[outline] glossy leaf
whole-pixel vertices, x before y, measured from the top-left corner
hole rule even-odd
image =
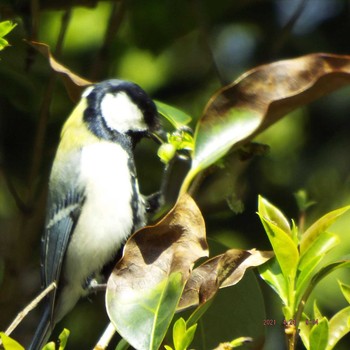
[[[338,282],[339,284],[343,295],[349,304],[350,304],[350,285],[343,283],[339,281]]]
[[[294,241],[288,233],[281,229],[278,225],[280,225],[280,221],[277,222],[271,221],[270,216],[265,214],[269,212],[266,205],[267,201],[261,197],[259,197],[258,212],[263,225],[274,251],[277,260],[280,266],[282,272],[284,276],[287,281],[293,282],[295,277],[297,266],[299,258],[299,253]]]
[[[290,225],[287,219],[284,215],[280,210],[265,199],[263,197],[259,196],[259,214],[271,222],[286,233],[290,234],[291,230]]]
[[[339,243],[339,237],[332,233],[324,232],[318,236],[313,244],[304,254],[301,258],[299,264],[298,269],[298,273],[296,285],[296,298],[297,302],[299,301],[315,273],[318,266],[327,253]]]
[[[175,129],[179,129],[183,126],[188,124],[191,120],[192,118],[187,114],[183,111],[179,109],[159,101],[156,100],[154,101],[157,107],[158,112],[173,125]]]
[[[314,320],[320,320],[324,317],[320,311],[317,305],[317,303],[315,299],[314,301],[313,310]]]
[[[312,350],[325,350],[328,344],[329,330],[328,320],[324,317],[317,324],[313,326],[310,332],[309,345],[309,349]]]
[[[186,322],[183,318],[179,318],[175,323],[173,329],[173,337],[174,349],[177,350],[185,350],[189,347],[193,340],[197,326],[197,324],[195,324],[187,328]]]
[[[343,214],[350,209],[350,205],[342,208],[335,210],[326,214],[318,220],[311,226],[306,230],[302,237],[300,245],[300,252],[302,256],[311,246],[318,236],[324,232]]]
[[[265,264],[259,267],[259,272],[261,277],[268,283],[281,299],[284,305],[287,305],[288,301],[288,295],[286,281],[282,273],[280,266],[275,257],[274,257]]]
[[[133,235],[126,243],[123,257],[118,263],[108,281],[106,297],[106,304],[109,317],[119,333],[134,347],[139,350],[153,350],[158,349],[170,324],[185,284],[189,276],[193,263],[199,258],[208,255],[207,245],[205,238],[205,228],[203,219],[199,210],[194,201],[186,195],[181,197],[176,205],[157,225],[146,227]]]
[[[3,38],[5,36],[15,28],[17,24],[10,21],[3,21],[1,22],[0,23],[0,51],[2,50],[9,45],[8,41]]]
[[[298,268],[303,271],[305,268],[316,256],[319,257],[323,256],[339,244],[339,240],[338,236],[332,233],[323,231],[314,238],[313,244],[309,246],[308,250],[304,251],[303,255],[301,256]]]
[[[68,339],[70,332],[68,329],[64,329],[59,336],[59,350],[64,350],[68,341]]]
[[[0,337],[5,350],[25,350],[19,343],[4,333],[2,332],[0,332]]]
[[[309,284],[302,298],[306,300],[318,283],[324,278],[334,271],[340,268],[346,268],[350,267],[350,259],[346,258],[343,259],[332,263],[328,264],[322,268],[314,275]]]
[[[328,345],[326,349],[329,350],[333,349],[337,342],[347,334],[350,332],[349,319],[350,321],[350,306],[347,307],[341,310],[336,314],[333,316],[329,322],[329,336]]]
[[[184,184],[183,191],[187,188],[191,180],[198,172],[213,164],[231,150],[238,147],[296,108],[307,104],[322,96],[350,83],[350,56],[323,54],[312,54],[293,59],[280,61],[256,67],[240,76],[236,81],[220,90],[210,99],[196,128],[195,135],[195,147],[192,168]]]
[[[202,304],[213,298],[219,289],[237,284],[243,277],[247,269],[261,265],[267,261],[273,256],[273,252],[266,252],[254,250],[247,250],[230,249],[226,253],[210,259],[192,271],[190,278],[187,282],[178,307],[180,310],[185,309],[191,306]]]

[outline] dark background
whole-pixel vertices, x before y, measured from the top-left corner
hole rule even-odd
[[[58,141],[60,129],[73,106],[66,93],[61,80],[55,77],[44,58],[29,47],[22,39],[36,40],[49,44],[59,61],[81,76],[95,81],[116,77],[136,81],[154,98],[182,109],[193,117],[193,126],[211,95],[221,86],[233,81],[241,74],[257,65],[316,52],[350,54],[350,2],[345,0],[277,0],[273,1],[253,0],[207,0],[89,1],[9,1],[0,0],[0,20],[12,19],[18,25],[7,37],[11,46],[0,52],[0,327],[3,331],[19,311],[36,295],[40,288],[39,267],[39,245],[45,211],[47,178]],[[272,147],[267,154],[242,163],[235,154],[226,158],[217,170],[207,176],[196,194],[196,198],[206,220],[208,235],[230,247],[270,249],[257,215],[257,195],[261,194],[284,211],[287,216],[298,222],[298,212],[293,193],[303,187],[316,203],[308,212],[307,224],[326,212],[350,203],[349,159],[350,145],[350,88],[343,89],[294,112],[260,135],[257,140]],[[73,332],[71,348],[91,348],[106,323],[102,297],[93,306],[88,300],[83,301],[63,324]],[[138,151],[138,170],[143,192],[150,193],[159,187],[162,168],[151,145],[146,143]],[[347,304],[339,291],[336,279],[349,283],[349,277],[344,270],[321,284],[315,291],[321,311],[330,317]],[[335,254],[344,255],[350,251],[349,234],[349,213],[331,228],[343,239]],[[266,318],[281,318],[278,301],[269,289],[261,283],[266,301]],[[25,344],[29,339],[38,319],[35,311],[13,336]],[[266,349],[283,349],[282,328],[267,329]],[[345,338],[337,349],[349,349],[350,340]],[[237,214],[237,208],[245,209]]]

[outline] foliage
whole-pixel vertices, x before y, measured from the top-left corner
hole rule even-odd
[[[300,232],[297,226],[293,223],[292,227],[279,209],[274,206],[265,199],[260,196],[258,212],[276,256],[260,268],[261,277],[276,291],[282,302],[284,319],[285,333],[288,340],[289,349],[294,349],[299,333],[304,344],[307,349],[333,349],[336,343],[350,331],[348,326],[349,314],[349,307],[342,309],[329,321],[318,310],[315,302],[314,309],[314,318],[309,317],[304,313],[304,309],[311,293],[318,283],[330,273],[339,268],[350,266],[350,260],[345,258],[326,263],[324,259],[327,253],[335,247],[339,242],[336,235],[328,232],[328,228],[333,224],[336,219],[350,209],[350,205],[326,214],[309,227],[305,232]],[[347,288],[341,284],[344,296],[348,293]],[[304,211],[304,205],[300,208]],[[301,326],[302,322],[306,324]]]
[[[5,36],[9,33],[15,28],[17,24],[15,24],[10,21],[2,21],[4,22],[0,22],[0,51],[2,50],[9,45],[8,41],[4,39],[4,35]]]
[[[329,9],[324,10],[324,2],[318,3],[316,13],[304,19],[312,2],[301,1],[294,10],[286,11],[292,2],[266,1],[233,2],[224,0],[219,6],[214,2],[180,1],[167,4],[151,0],[147,2],[90,2],[91,10],[77,7],[87,2],[44,2],[29,12],[25,5],[6,3],[0,10],[19,18],[18,27],[11,35],[11,47],[1,53],[0,81],[10,83],[0,93],[1,137],[4,141],[4,149],[0,149],[0,211],[2,234],[0,261],[1,303],[9,295],[18,302],[3,303],[1,316],[7,323],[10,316],[36,292],[16,287],[33,283],[33,253],[37,250],[43,214],[47,171],[55,150],[59,126],[72,106],[59,83],[54,90],[57,75],[62,79],[72,101],[78,101],[82,89],[91,82],[114,76],[135,80],[153,95],[169,133],[157,153],[168,170],[179,181],[182,194],[191,193],[195,201],[188,214],[205,221],[208,235],[228,244],[216,251],[210,243],[211,258],[199,264],[197,254],[184,254],[184,261],[178,264],[183,236],[174,228],[165,229],[163,221],[135,234],[127,244],[124,257],[119,266],[132,266],[130,256],[140,247],[147,258],[151,247],[137,243],[160,230],[164,235],[180,237],[168,249],[150,264],[136,263],[141,278],[134,284],[124,280],[125,296],[112,286],[124,277],[118,269],[112,274],[107,295],[107,310],[117,329],[132,343],[156,348],[164,338],[168,349],[213,348],[220,342],[247,335],[219,345],[217,349],[241,346],[253,338],[255,348],[262,344],[261,328],[253,329],[249,313],[255,315],[255,324],[264,318],[261,293],[252,273],[246,270],[264,263],[272,253],[249,248],[269,249],[252,218],[257,193],[262,193],[290,211],[295,210],[289,195],[302,185],[318,203],[314,213],[350,201],[347,194],[348,122],[348,96],[345,90],[315,103],[317,99],[349,83],[349,56],[305,53],[326,51],[348,53],[350,47],[343,34],[349,27],[343,2],[328,2]],[[333,347],[349,330],[347,306],[328,318],[321,313],[325,306],[315,303],[309,318],[301,307],[317,284],[332,272],[348,265],[348,260],[324,261],[340,241],[344,250],[348,249],[344,239],[326,231],[325,227],[342,214],[342,210],[330,213],[305,230],[307,208],[312,204],[303,191],[296,195],[300,210],[299,224],[289,223],[282,212],[260,197],[259,213],[276,256],[260,268],[263,276],[277,293],[282,301],[288,339],[294,341],[296,333],[292,323],[299,316],[300,337],[307,348],[324,348],[327,342]],[[139,174],[147,192],[157,188],[160,181],[155,171],[157,162],[147,155],[147,144],[140,154],[142,162]],[[127,328],[136,316],[147,323],[149,339],[136,339]],[[192,223],[174,219],[179,190],[176,185],[168,204],[173,208],[164,219],[174,223],[186,231]],[[216,323],[219,316],[232,325],[227,335]],[[50,70],[42,57],[21,42],[23,37],[30,38],[29,44],[49,60]],[[270,143],[272,152],[266,156],[266,148],[249,142],[256,137],[259,142]],[[215,342],[198,345],[201,330]],[[242,202],[247,209],[240,216],[231,215],[230,208],[242,207]],[[292,111],[291,116],[264,133],[265,129]],[[348,284],[339,282],[344,297],[349,301]],[[72,348],[79,348],[85,339],[79,339],[75,346],[73,337],[82,332],[73,331]],[[158,269],[164,273],[150,279],[148,269]],[[180,308],[182,313],[171,329],[170,321]],[[132,313],[123,305],[123,297],[131,303]],[[194,200],[181,197],[182,203],[190,204]],[[251,67],[257,67],[238,77],[234,77]],[[282,58],[301,55],[298,59],[286,60]],[[291,15],[287,22],[283,15],[287,12]],[[122,340],[120,349],[129,346]],[[207,103],[201,118],[199,111]],[[170,326],[173,344],[167,331]],[[184,162],[185,170],[177,171]],[[256,155],[264,155],[263,160],[257,159]],[[306,325],[307,320],[319,323]],[[265,61],[276,62],[260,66]],[[194,135],[188,126],[192,122]],[[235,284],[235,288],[220,289]],[[82,79],[75,71],[87,77]]]

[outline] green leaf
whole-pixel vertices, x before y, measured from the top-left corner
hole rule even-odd
[[[122,330],[122,334],[131,345],[139,350],[158,350],[173,316],[182,292],[182,274],[178,272],[172,274],[166,279],[160,283],[147,294],[137,294],[128,296],[128,302],[125,298],[122,305],[118,304],[117,307],[112,306],[118,301],[110,299],[110,293],[106,294],[108,309],[108,313],[117,330]],[[121,318],[121,309],[123,318]]]
[[[350,305],[350,285],[342,283],[343,282],[338,281],[339,284],[342,292],[345,298]]]
[[[303,235],[301,241],[300,248],[300,252],[302,256],[311,246],[318,236],[324,232],[343,214],[350,209],[350,205],[342,208],[335,210],[326,214],[318,220],[310,227],[306,231]]]
[[[129,349],[130,345],[129,344],[126,340],[122,338],[118,343],[116,348],[114,349],[117,350],[125,350]]]
[[[195,147],[193,159],[193,167],[197,172],[204,169],[213,164],[225,155],[235,144],[249,136],[257,129],[261,121],[261,116],[253,111],[242,110],[238,108],[231,108],[223,116],[213,115],[201,119],[197,126],[195,133]]]
[[[350,315],[350,306],[347,307],[341,310],[333,316],[329,322],[329,334],[328,345],[326,349],[329,350],[333,349],[337,342],[348,333],[349,333],[350,329],[349,325]]]
[[[3,37],[13,30],[14,26],[15,28],[17,24],[10,21],[2,21],[4,22],[0,22],[0,51],[2,50],[9,45],[7,40],[3,39]]]
[[[304,293],[302,298],[306,301],[308,297],[319,282],[328,275],[339,268],[350,267],[350,259],[348,258],[344,258],[344,259],[331,263],[325,266],[315,274],[312,278],[310,283],[307,288],[307,289]]]
[[[317,304],[316,300],[314,300],[313,311],[314,316],[314,320],[320,320],[324,317],[323,316],[318,307]]]
[[[0,332],[0,337],[1,339],[5,350],[25,350],[24,347],[23,347],[16,341],[2,332]]]
[[[17,25],[16,23],[12,23],[11,21],[2,21],[4,22],[0,22],[0,37],[3,37],[13,30]]]
[[[299,258],[299,252],[291,236],[280,227],[283,226],[283,219],[279,216],[277,210],[272,212],[276,214],[273,217],[278,221],[271,221],[269,213],[270,211],[271,205],[267,206],[268,202],[261,197],[259,197],[259,208],[258,215],[259,215],[274,251],[275,255],[285,279],[293,285]]]
[[[308,198],[306,191],[302,189],[301,188],[298,192],[294,193],[295,198],[300,212],[304,212],[310,207],[316,203],[316,202],[311,200],[311,202]]]
[[[288,221],[281,211],[261,196],[259,196],[259,215],[263,216],[265,219],[269,221],[282,230],[286,233],[291,234],[291,229]]]
[[[158,350],[172,320],[185,285],[195,261],[208,254],[205,236],[205,224],[199,209],[193,199],[188,195],[183,195],[178,201],[172,210],[167,213],[156,225],[144,227],[129,238],[124,247],[123,256],[116,265],[107,283],[106,302],[107,311],[111,321],[120,335],[128,341],[131,346],[139,350]]]
[[[179,318],[175,323],[173,329],[173,338],[174,346],[175,350],[186,350],[190,345],[194,337],[197,326],[197,324],[192,325],[192,326],[187,329],[186,328],[186,323],[184,319],[183,318]]]
[[[42,350],[56,350],[56,346],[55,342],[51,341],[52,342],[47,343],[43,348]]]
[[[316,240],[303,255],[300,259],[298,268],[299,272],[297,276],[296,287],[296,299],[298,303],[314,274],[317,267],[324,257],[327,252],[328,252],[337,245],[339,241],[337,236],[334,234],[326,232],[322,232],[316,239]]]
[[[288,301],[288,298],[286,281],[283,276],[280,266],[275,258],[273,258],[261,266],[259,266],[259,271],[260,275],[272,288],[278,295],[281,299],[284,305],[287,305]]]
[[[153,101],[155,102],[158,112],[173,125],[175,129],[178,129],[185,125],[187,125],[192,119],[189,115],[182,111],[174,107],[159,101],[155,100]]]
[[[252,338],[248,337],[240,337],[231,341],[229,344],[231,347],[232,348],[240,347],[241,346],[247,343],[252,342]]]
[[[338,236],[332,233],[326,232],[322,232],[316,236],[314,241],[309,245],[308,249],[301,254],[298,268],[303,271],[307,265],[317,257],[322,257],[337,245],[339,244],[339,240]]]
[[[305,321],[310,319],[304,312],[298,326],[299,332],[299,334],[301,339],[306,349],[309,350],[309,340],[310,332],[311,328],[309,324],[305,323],[307,322]]]
[[[63,328],[63,330],[59,336],[60,345],[59,346],[59,350],[64,350],[66,346],[70,332],[69,330],[65,328],[64,330]]]
[[[328,321],[324,316],[319,322],[312,327],[309,340],[310,342],[310,350],[325,350],[327,346],[328,340],[329,328]]]

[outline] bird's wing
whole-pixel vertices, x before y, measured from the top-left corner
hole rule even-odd
[[[53,282],[59,282],[64,259],[71,235],[79,218],[84,199],[84,186],[78,184],[79,175],[78,172],[81,153],[77,152],[55,161],[50,178],[50,180],[45,232],[42,239],[41,250],[41,265],[42,283],[45,288]],[[56,292],[54,291],[50,296],[50,302],[52,309],[54,304]]]
[[[51,205],[51,217],[47,222],[42,243],[42,279],[45,287],[54,281],[59,281],[63,259],[66,252],[70,237],[78,220],[84,199],[83,193],[77,192],[71,190],[57,203]]]

